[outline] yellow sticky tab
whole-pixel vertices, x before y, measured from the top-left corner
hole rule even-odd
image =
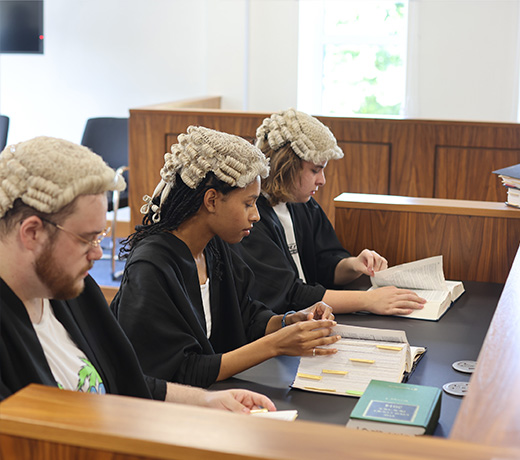
[[[354,362],[370,364],[374,364],[375,362],[375,360],[362,359],[354,358],[350,358],[350,361]]]
[[[330,392],[332,393],[337,391],[334,389],[321,388],[313,387],[307,387],[307,386],[303,388],[307,390],[321,391],[326,392]]]
[[[320,376],[310,374],[298,373],[297,372],[297,376],[301,378],[303,378],[315,380],[320,380],[323,378]]]
[[[394,346],[381,345],[377,345],[377,348],[380,349],[396,351],[401,351],[402,349],[402,347]]]
[[[327,369],[323,369],[322,372],[322,373],[327,374],[344,375],[348,374],[348,371],[331,370]]]

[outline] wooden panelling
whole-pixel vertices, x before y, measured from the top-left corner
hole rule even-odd
[[[100,288],[108,304],[110,305],[110,304],[117,293],[118,291],[118,287],[110,286],[100,286]]]
[[[501,203],[419,198],[405,200],[401,197],[386,196],[386,201],[377,195],[341,194],[336,201],[336,232],[343,246],[355,255],[365,248],[373,249],[386,258],[390,266],[436,255],[443,255],[445,275],[447,279],[504,283],[520,243],[520,212]]]
[[[389,189],[390,155],[390,148],[389,144],[354,143],[338,141],[339,145],[345,153],[344,158],[339,161],[332,161],[325,171],[326,179],[326,186],[319,189],[315,197],[334,224],[334,198],[344,191],[347,183],[349,191],[359,193],[376,193],[387,194]],[[374,169],[379,174],[373,174]]]
[[[480,123],[414,120],[367,119],[317,116],[331,129],[345,153],[344,159],[331,161],[326,170],[328,183],[315,197],[333,222],[334,218],[332,198],[342,192],[356,192],[424,197],[455,198],[488,201],[505,201],[506,193],[497,176],[491,173],[494,169],[520,163],[520,124]],[[172,108],[172,103],[130,110],[130,158],[131,180],[130,199],[133,226],[141,221],[139,210],[142,204],[142,196],[152,192],[158,180],[164,154],[176,140],[178,134],[184,132],[189,125],[200,125],[238,135],[250,140],[254,139],[256,130],[268,113],[236,112],[208,109]]]
[[[497,175],[488,173],[498,169],[520,163],[520,150],[472,148],[437,146],[435,160],[435,178],[434,197],[442,198],[489,201],[505,201],[506,193]]]

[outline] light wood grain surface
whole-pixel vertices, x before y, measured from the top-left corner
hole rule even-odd
[[[207,409],[113,396],[103,396],[70,392],[34,385],[23,390],[0,405],[0,453],[7,458],[20,458],[19,452],[29,452],[32,460],[48,460],[60,458],[78,458],[85,459],[112,458],[109,454],[118,454],[115,458],[186,459],[282,459],[315,460],[321,458],[386,459],[434,459],[475,460],[497,458],[518,458],[520,451],[516,449],[483,446],[476,444],[430,437],[409,437],[356,431],[337,426],[307,422],[288,422],[264,419]]]

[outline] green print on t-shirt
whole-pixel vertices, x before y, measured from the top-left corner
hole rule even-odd
[[[106,392],[104,385],[101,378],[99,374],[92,364],[86,359],[81,358],[81,360],[85,365],[80,370],[78,374],[78,382],[77,391],[105,394]]]

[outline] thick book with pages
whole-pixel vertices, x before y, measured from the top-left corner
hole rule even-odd
[[[439,320],[453,304],[465,291],[462,281],[446,281],[444,276],[442,255],[394,266],[376,273],[371,278],[372,287],[369,289],[375,289],[384,286],[395,286],[399,288],[412,290],[427,301],[423,309],[414,311],[408,315],[395,315],[403,317],[435,321]]]
[[[441,389],[434,387],[372,380],[363,395],[357,403],[352,412],[346,426],[354,429],[398,434],[413,435],[433,434],[439,420],[441,408]]]
[[[377,379],[392,382],[401,382],[406,381],[420,359],[427,350],[423,347],[416,347],[410,346],[404,331],[342,325],[338,325],[333,328],[332,334],[341,336],[341,340],[327,347],[338,349],[337,353],[330,355],[320,355],[312,357],[302,357],[292,387],[304,390],[346,396],[360,397],[372,379]]]

